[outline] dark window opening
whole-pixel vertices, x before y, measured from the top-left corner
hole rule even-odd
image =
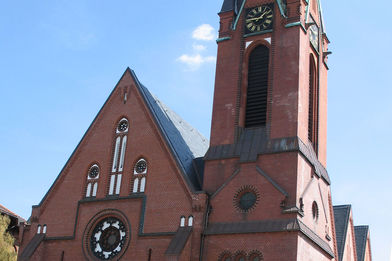
[[[260,45],[255,48],[250,55],[249,62],[248,73],[248,77],[247,98],[246,105],[245,128],[254,127],[266,126],[267,110],[268,82],[269,68],[269,48],[263,45]]]
[[[309,110],[308,115],[309,113],[308,122],[308,138],[312,145],[317,154],[318,146],[318,93],[316,69],[315,63],[313,58],[311,57],[310,57],[309,80]]]

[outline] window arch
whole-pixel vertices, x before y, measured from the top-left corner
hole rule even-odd
[[[87,198],[92,197],[96,197],[98,188],[98,180],[100,176],[100,168],[98,164],[93,164],[89,167],[87,175],[87,182],[85,196]]]
[[[261,253],[258,251],[254,251],[250,253],[249,256],[248,260],[251,261],[263,261],[264,259],[262,253]]]
[[[145,192],[146,182],[148,167],[147,161],[143,158],[139,158],[134,165],[133,170],[133,174],[131,180],[131,184],[133,181],[133,188],[132,193],[143,193]]]
[[[308,127],[308,138],[312,145],[316,153],[318,149],[318,104],[319,94],[317,77],[317,73],[316,64],[314,59],[312,55],[310,55],[309,68],[309,94]]]
[[[191,227],[193,226],[193,222],[194,220],[193,216],[189,216],[188,219],[188,226]]]
[[[247,96],[246,100],[245,123],[245,128],[265,126],[266,125],[267,115],[268,78],[269,74],[269,48],[264,45],[259,45],[254,48],[250,54],[249,58],[248,69],[248,77]]]
[[[182,216],[180,219],[180,227],[185,227],[185,220],[186,220],[185,216]]]
[[[127,136],[129,129],[129,123],[126,118],[122,118],[117,124],[115,132],[116,133],[114,145],[113,158],[112,163],[112,167],[109,184],[109,190],[108,195],[119,195],[120,193],[122,177],[122,173],[124,168],[124,164],[127,142]]]
[[[225,251],[225,252],[222,253],[218,259],[220,261],[232,261],[232,256],[230,252]]]

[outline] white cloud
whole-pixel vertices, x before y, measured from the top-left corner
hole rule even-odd
[[[206,63],[210,63],[215,62],[216,58],[217,57],[211,56],[202,56],[199,54],[192,55],[182,54],[177,60],[185,64],[192,70],[197,70],[202,64]]]
[[[193,44],[193,48],[194,50],[199,52],[203,51],[207,49],[208,48],[204,45]]]
[[[211,25],[207,24],[202,24],[195,29],[192,34],[192,38],[197,40],[210,41],[214,40],[215,37],[214,32],[215,31],[213,27]]]

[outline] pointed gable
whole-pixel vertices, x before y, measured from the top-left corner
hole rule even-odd
[[[351,208],[351,205],[344,205],[340,206],[334,206],[333,209],[334,210],[335,228],[336,236],[338,251],[339,260],[342,260],[344,252],[345,244],[346,244],[347,232],[349,224]]]
[[[356,242],[357,258],[358,261],[365,261],[366,251],[368,236],[369,231],[369,227],[367,226],[355,226],[355,238]]]
[[[172,152],[173,155],[179,164],[180,168],[182,169],[186,179],[191,183],[193,189],[200,190],[201,188],[201,177],[198,176],[197,163],[193,160],[204,156],[209,146],[209,141],[201,134],[178,115],[148,91],[149,90],[139,82],[134,72],[131,69],[130,71],[142,95],[143,96],[150,111],[154,117],[155,121]]]

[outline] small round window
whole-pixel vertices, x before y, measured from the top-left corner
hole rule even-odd
[[[241,211],[242,212],[248,212],[252,210],[256,205],[259,199],[259,197],[258,193],[256,189],[250,186],[245,186],[238,191],[234,198],[234,203],[237,209]]]
[[[128,121],[126,119],[122,119],[119,123],[117,129],[118,132],[124,132],[128,130]]]
[[[89,178],[94,179],[98,177],[99,175],[99,169],[98,165],[92,165],[94,166],[90,167],[88,174]]]
[[[136,164],[134,168],[134,174],[145,174],[147,171],[147,163],[144,159],[140,159],[142,160],[139,160]]]
[[[239,206],[242,210],[247,211],[252,208],[255,204],[257,200],[257,195],[253,192],[245,192],[239,199]]]

